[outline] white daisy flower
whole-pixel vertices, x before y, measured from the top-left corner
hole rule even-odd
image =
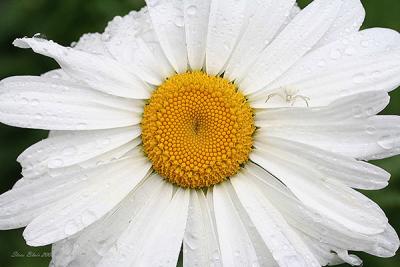
[[[360,0],[316,0],[300,11],[294,0],[241,1],[237,0],[147,0],[148,7],[111,21],[103,34],[87,34],[73,47],[65,47],[39,37],[16,39],[15,45],[55,59],[62,68],[39,76],[18,76],[2,80],[0,87],[0,121],[11,126],[50,130],[50,137],[27,149],[18,159],[23,168],[23,178],[9,191],[0,196],[0,229],[25,228],[24,237],[30,246],[53,245],[52,266],[175,266],[182,248],[184,266],[322,266],[346,262],[357,266],[362,261],[347,251],[362,251],[381,257],[392,257],[399,246],[399,240],[381,208],[355,189],[370,190],[384,188],[391,174],[365,161],[400,154],[400,117],[376,115],[389,103],[388,92],[400,85],[400,36],[396,31],[378,28],[359,31],[365,15]]]

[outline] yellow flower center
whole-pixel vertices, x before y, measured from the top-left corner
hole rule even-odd
[[[231,82],[219,77],[212,77],[202,72],[191,72],[183,74],[178,74],[168,79],[154,91],[151,98],[145,108],[142,123],[142,137],[144,150],[153,165],[154,170],[170,182],[185,188],[205,188],[222,182],[234,175],[240,170],[241,165],[247,161],[252,147],[253,140],[252,136],[255,131],[253,113],[245,98]]]

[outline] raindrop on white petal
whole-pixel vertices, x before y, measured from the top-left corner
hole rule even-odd
[[[104,33],[103,35],[102,33],[101,40],[105,42],[106,42],[110,41],[111,37],[112,36],[108,33]]]
[[[29,101],[28,99],[23,97],[22,99],[21,97],[21,103],[22,105],[26,105],[30,102]]]
[[[149,7],[153,7],[157,5],[159,5],[157,4],[161,1],[159,0],[148,0],[147,3]]]
[[[64,164],[63,160],[61,159],[53,159],[49,161],[48,164],[48,168],[59,168],[63,166]]]
[[[338,49],[335,49],[331,51],[330,56],[331,58],[335,60],[340,58],[342,54],[341,53]]]
[[[37,99],[32,99],[31,102],[32,105],[36,106],[40,104],[40,101]]]
[[[77,232],[79,228],[78,225],[75,221],[72,220],[66,223],[65,227],[64,231],[66,235],[71,235]]]
[[[362,42],[361,40],[361,45],[362,47],[367,48],[369,45],[369,41],[367,40],[363,40]]]
[[[86,211],[82,214],[82,222],[84,225],[88,225],[95,221],[96,221],[97,217],[95,213],[91,211],[88,210]]]
[[[187,10],[187,14],[191,16],[195,15],[197,12],[197,7],[194,5],[192,5],[188,7]]]
[[[391,136],[383,136],[379,139],[378,144],[378,145],[382,147],[384,149],[389,150],[394,148],[394,142]]]
[[[319,61],[317,65],[320,67],[324,67],[326,65],[326,61],[322,59],[322,60]]]
[[[76,126],[76,130],[82,130],[86,129],[87,125],[87,123],[81,122],[83,123],[78,123]]]
[[[363,110],[361,106],[359,105],[357,105],[353,107],[353,116],[356,118],[358,118],[362,117],[363,113]]]
[[[45,34],[37,33],[35,34],[34,34],[33,38],[39,40],[44,40],[42,41],[47,40],[47,36]]]
[[[350,56],[354,54],[355,53],[355,49],[353,47],[349,47],[345,50],[345,54],[348,56]]]
[[[353,82],[358,84],[364,82],[365,78],[365,75],[361,73],[362,74],[357,74],[353,76]]]
[[[35,114],[35,118],[34,116],[35,120],[41,120],[43,117],[43,115],[39,113]]]
[[[68,146],[70,147],[65,147],[62,152],[63,155],[66,156],[71,156],[77,153],[77,148],[74,146]]]
[[[176,17],[174,22],[177,27],[183,27],[184,25],[184,17],[182,16],[178,16]]]
[[[372,135],[376,133],[376,128],[373,126],[369,126],[366,128],[366,132],[371,135]]]

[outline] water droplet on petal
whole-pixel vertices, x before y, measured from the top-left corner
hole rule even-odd
[[[362,74],[357,74],[353,76],[353,82],[356,83],[360,83],[364,82],[365,79],[365,75],[361,73]]]
[[[71,156],[77,153],[77,148],[73,146],[68,147],[64,148],[62,154],[65,156]]]
[[[362,41],[361,42],[361,46],[365,48],[369,46],[369,41],[368,40],[364,40]]]
[[[66,235],[71,235],[77,232],[78,230],[78,226],[76,222],[72,220],[68,222],[65,227],[64,231]]]
[[[31,104],[35,106],[40,104],[40,101],[37,99],[32,99],[31,102]]]
[[[85,211],[82,215],[82,222],[84,225],[88,225],[95,221],[96,221],[97,217],[95,213],[91,211],[87,210],[89,211]]]
[[[110,41],[111,37],[112,36],[108,33],[104,33],[101,37],[101,40],[105,42],[106,42]]]
[[[182,16],[178,16],[176,17],[174,22],[177,27],[183,27],[184,25],[184,17]]]
[[[383,136],[379,139],[378,144],[378,145],[382,147],[384,149],[389,150],[394,148],[394,141],[391,136]]]
[[[188,7],[187,10],[187,14],[191,16],[195,15],[197,12],[197,7],[194,5],[192,5]]]
[[[340,58],[342,54],[341,53],[338,49],[335,49],[331,51],[330,56],[331,58],[335,60]]]
[[[63,166],[64,164],[63,160],[61,159],[53,159],[49,161],[48,164],[48,168],[59,168]]]

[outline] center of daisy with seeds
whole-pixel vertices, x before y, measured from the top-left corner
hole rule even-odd
[[[170,182],[184,188],[205,188],[223,182],[238,172],[243,164],[248,160],[253,145],[253,134],[255,130],[253,112],[244,95],[239,92],[234,84],[220,77],[209,76],[202,72],[190,72],[182,74],[177,74],[171,77],[155,90],[145,108],[141,125],[144,151],[151,162],[155,171]]]

